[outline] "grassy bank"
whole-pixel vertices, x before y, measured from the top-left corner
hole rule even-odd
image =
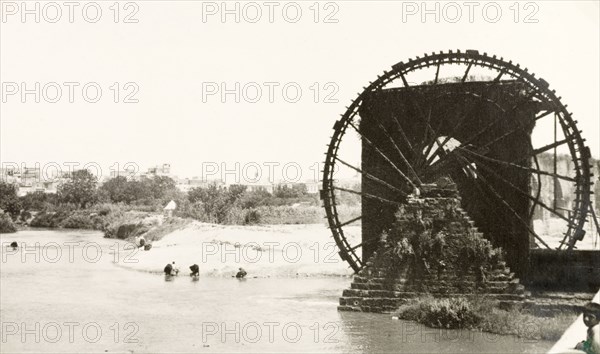
[[[479,330],[502,335],[515,335],[524,339],[553,341],[559,339],[566,329],[578,316],[574,313],[565,313],[552,317],[538,317],[522,309],[514,308],[507,310],[500,309],[495,301],[479,297],[465,297],[449,299],[438,299],[428,296],[416,300],[404,306],[400,307],[394,315],[401,319],[415,321],[434,328],[463,329]]]

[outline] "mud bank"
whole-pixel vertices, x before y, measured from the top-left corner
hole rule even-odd
[[[130,269],[161,274],[165,265],[174,261],[180,269],[180,276],[186,276],[190,273],[189,266],[197,263],[200,267],[200,276],[230,277],[236,273],[239,267],[243,267],[248,273],[248,277],[333,276],[350,276],[353,272],[338,256],[337,249],[328,229],[321,224],[296,225],[232,226],[192,222],[187,225],[166,235],[159,240],[152,242],[152,247],[148,252],[141,249],[125,250],[129,257],[127,261],[120,262],[120,266]],[[352,239],[358,239],[360,228],[355,227],[348,230],[347,235]]]

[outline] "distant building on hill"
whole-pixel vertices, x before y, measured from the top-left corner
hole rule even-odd
[[[270,183],[259,182],[255,183],[249,183],[241,184],[246,187],[246,191],[248,192],[252,192],[265,191],[271,194],[273,194],[275,186],[273,183]]]
[[[161,164],[163,165],[157,166],[159,165],[152,167],[148,168],[146,175],[150,176],[166,176],[170,177],[171,175],[171,168],[170,164],[166,163]]]
[[[196,177],[191,177],[193,178],[188,178],[176,179],[176,187],[181,191],[185,193],[189,192],[191,189],[198,188],[209,188],[210,186],[223,187],[225,186],[225,183],[220,180],[216,179],[204,180],[200,178]]]
[[[318,194],[320,189],[320,183],[312,181],[308,181],[310,182],[303,183],[306,185],[306,189],[308,194]]]
[[[58,185],[67,179],[63,174],[48,176],[42,176],[40,168],[36,166],[37,167],[22,167],[21,169],[13,167],[3,168],[0,169],[0,180],[6,183],[12,184],[16,186],[18,195],[23,196],[27,194],[35,192],[56,193]]]
[[[134,171],[122,170],[111,170],[109,175],[109,179],[112,179],[118,177],[124,177],[128,179],[126,180],[130,180],[134,179],[135,175],[135,173]]]

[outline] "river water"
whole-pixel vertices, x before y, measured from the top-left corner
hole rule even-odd
[[[424,352],[446,353],[545,352],[553,343],[467,331],[430,329],[411,322],[392,320],[390,315],[338,312],[336,308],[340,293],[351,283],[349,278],[252,278],[242,281],[230,278],[200,278],[197,282],[185,275],[170,279],[160,275],[129,270],[119,266],[129,254],[123,242],[105,239],[98,232],[37,230],[0,235],[2,246],[2,261],[0,265],[0,295],[1,349],[2,353],[21,352],[123,352],[148,353],[199,352]],[[15,251],[7,245],[12,241],[19,241],[21,248]]]

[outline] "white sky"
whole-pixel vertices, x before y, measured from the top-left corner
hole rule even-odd
[[[0,80],[3,84],[24,82],[31,89],[37,81],[42,86],[50,82],[98,82],[104,93],[96,104],[84,102],[80,87],[75,88],[74,103],[68,102],[67,87],[63,85],[63,96],[58,103],[36,102],[30,94],[22,104],[20,95],[8,96],[1,104],[0,160],[4,163],[95,162],[106,168],[116,163],[134,162],[143,168],[165,162],[171,163],[174,172],[182,176],[200,175],[203,162],[227,163],[231,169],[234,162],[297,162],[304,170],[303,180],[314,177],[308,167],[323,160],[334,122],[363,86],[396,63],[418,55],[450,49],[474,49],[510,59],[547,80],[568,105],[596,157],[600,156],[599,89],[599,6],[597,1],[553,1],[521,2],[518,24],[514,22],[514,2],[496,2],[503,12],[497,23],[487,23],[481,7],[492,2],[479,2],[474,13],[474,23],[469,23],[468,10],[462,1],[456,2],[464,11],[456,24],[430,15],[423,24],[419,13],[403,19],[403,9],[422,2],[366,1],[338,1],[338,12],[332,17],[339,23],[323,23],[323,17],[336,7],[320,2],[320,23],[314,23],[313,2],[297,2],[303,13],[297,23],[288,23],[281,13],[284,1],[275,6],[274,23],[269,22],[267,5],[257,2],[264,13],[258,23],[248,23],[243,15],[239,24],[231,14],[223,24],[218,15],[208,16],[204,22],[202,9],[219,3],[184,1],[136,1],[138,23],[113,23],[112,2],[97,1],[103,12],[98,23],[87,23],[81,14],[82,2],[75,9],[73,24],[68,21],[68,7],[62,6],[63,16],[57,23],[35,22],[32,15],[21,22],[20,13],[10,16],[10,2],[2,1],[3,18],[0,24]],[[236,84],[278,82],[273,103],[268,101],[268,88],[263,85],[263,96],[258,103],[235,103],[231,94],[223,104],[218,95],[202,99],[202,82],[226,83],[230,89]],[[110,86],[115,82],[134,82],[139,88],[138,103],[114,103]],[[284,102],[280,88],[289,81],[299,84],[304,94],[297,103]],[[334,97],[339,103],[323,103],[323,96],[332,91],[322,89],[328,81],[340,88]],[[536,9],[537,23],[523,23],[525,15]],[[312,101],[315,81],[321,86],[319,104]],[[122,1],[120,19],[135,7],[124,9]],[[47,19],[54,17],[54,9],[48,7]],[[249,17],[254,15],[253,8],[247,7]],[[129,90],[121,90],[120,101]]]

